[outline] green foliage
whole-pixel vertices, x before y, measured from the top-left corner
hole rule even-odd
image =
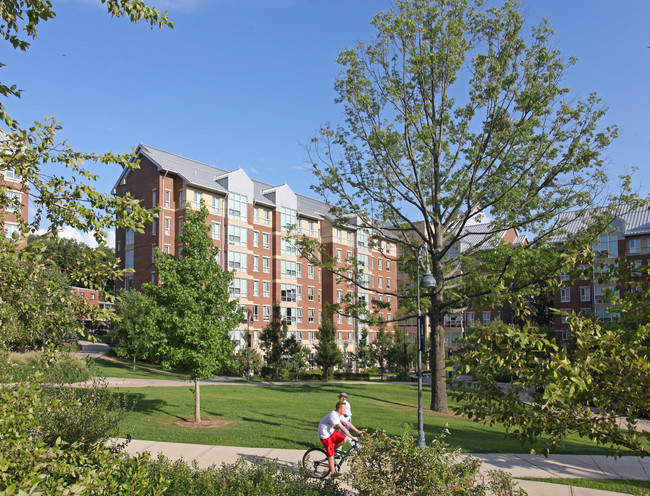
[[[195,418],[200,421],[200,396],[198,380],[209,377],[231,359],[234,347],[227,334],[245,321],[245,315],[237,300],[231,300],[228,289],[233,277],[232,273],[224,271],[216,260],[218,248],[214,246],[205,221],[208,215],[207,209],[203,203],[198,211],[188,210],[182,232],[177,239],[182,244],[180,259],[156,249],[156,262],[160,284],[143,284],[143,290],[156,309],[154,313],[155,323],[145,328],[154,333],[160,328],[159,353],[164,367],[178,366],[188,371],[195,382],[195,395],[196,399]]]
[[[387,332],[385,324],[381,324],[371,347],[373,354],[376,358],[380,371],[380,375],[383,381],[383,371],[386,367],[388,356],[393,345],[393,336]]]
[[[60,338],[59,330],[70,331],[69,326],[63,324],[73,314],[88,315],[89,309],[79,309],[79,301],[68,298],[45,269],[49,265],[42,255],[43,244],[38,242],[28,246],[20,239],[39,230],[42,220],[47,220],[47,234],[54,235],[66,225],[91,234],[102,248],[85,254],[70,268],[69,277],[81,286],[102,290],[107,282],[125,273],[118,271],[110,249],[106,248],[107,230],[118,227],[142,232],[144,225],[152,220],[152,213],[139,205],[139,201],[129,195],[122,197],[97,192],[94,185],[99,176],[86,169],[83,162],[94,162],[99,166],[116,165],[132,169],[139,166],[131,160],[134,156],[77,151],[55,135],[62,129],[55,118],[46,116],[43,121],[24,126],[10,116],[0,103],[0,120],[3,130],[0,146],[0,175],[4,178],[8,170],[19,178],[12,188],[30,194],[30,217],[19,215],[26,207],[8,194],[8,182],[2,181],[0,185],[0,229],[4,229],[12,210],[19,214],[17,219],[20,235],[8,240],[4,235],[0,244],[0,346],[34,346],[44,328],[48,329],[53,339]],[[26,51],[30,45],[28,40],[37,38],[39,24],[55,18],[51,1],[25,0],[18,2],[3,2],[0,6],[0,37],[15,49]],[[173,26],[166,14],[147,6],[142,0],[101,0],[111,15],[117,17],[127,16],[132,22],[144,21],[152,26]],[[19,98],[21,91],[15,84],[0,82],[0,95]],[[64,169],[66,173],[58,174],[57,170]]]
[[[314,360],[317,365],[323,369],[325,381],[329,381],[331,376],[330,371],[335,367],[340,367],[343,363],[344,357],[336,342],[336,338],[337,330],[334,323],[329,317],[325,317],[319,329],[318,336],[318,342],[315,346],[315,356]]]
[[[376,364],[376,358],[368,343],[368,338],[369,332],[367,328],[363,328],[357,347],[357,350],[353,357],[356,363],[357,368],[362,370],[367,368],[372,367]]]
[[[153,473],[169,481],[169,487],[165,493],[168,496],[184,496],[188,494],[207,496],[233,496],[237,495],[256,496],[322,496],[342,496],[346,494],[345,490],[338,487],[334,480],[318,481],[267,459],[250,463],[242,459],[230,465],[213,466],[207,469],[201,469],[194,463],[189,465],[182,461],[173,462],[161,457],[151,463]]]
[[[158,309],[153,301],[146,294],[133,290],[121,291],[117,299],[111,336],[113,337],[116,348],[117,356],[124,358],[131,358],[134,372],[137,359],[144,360],[154,357],[159,347],[164,341],[164,337],[158,325],[157,313]]]
[[[68,384],[89,381],[93,375],[89,366],[89,362],[83,360],[67,352],[55,352],[51,350],[46,350],[42,352],[32,352],[25,354],[18,354],[0,353],[0,382],[12,382],[31,381],[38,374],[40,383],[49,384]]]
[[[116,267],[115,251],[112,247],[102,246],[93,249],[83,243],[71,239],[47,236],[28,235],[28,245],[39,243],[43,246],[40,249],[43,258],[48,265],[58,269],[67,274],[75,273],[77,265],[95,256],[99,259],[103,259],[102,263],[109,267]],[[99,288],[103,295],[112,295],[114,291],[114,279],[104,277],[106,274],[98,274],[98,277],[93,279],[91,286]],[[84,287],[86,283],[80,278],[70,282],[73,286]],[[105,296],[100,296],[101,300]]]
[[[650,454],[650,443],[637,424],[637,414],[650,403],[650,363],[647,356],[640,355],[637,349],[624,341],[616,331],[604,329],[597,320],[574,316],[570,321],[570,332],[575,344],[570,348],[561,348],[551,339],[535,327],[527,325],[523,329],[497,322],[487,326],[475,325],[465,344],[456,357],[462,365],[459,373],[471,375],[474,382],[459,381],[458,385],[467,389],[461,396],[461,411],[470,417],[492,424],[498,422],[506,426],[513,437],[528,442],[533,442],[547,434],[548,440],[541,451],[545,453],[555,450],[569,433],[575,432],[600,445],[612,445],[612,453],[619,456],[624,448],[646,455]],[[512,373],[513,379],[506,390],[496,381],[503,372]]]
[[[280,372],[283,364],[287,359],[291,360],[294,355],[302,354],[302,347],[293,336],[288,337],[288,326],[286,321],[281,320],[281,311],[279,303],[275,302],[273,306],[273,313],[272,318],[268,325],[264,328],[260,337],[260,346],[265,353],[265,359],[268,365],[273,369],[274,377],[277,380],[281,379]],[[288,370],[284,378],[288,379]],[[299,361],[302,357],[298,357]]]
[[[363,448],[353,455],[350,473],[347,477],[354,488],[362,493],[376,496],[388,494],[395,495],[485,496],[522,496],[526,494],[522,489],[517,488],[510,475],[502,471],[489,471],[485,477],[480,474],[480,461],[474,458],[461,456],[460,450],[451,450],[444,440],[445,433],[436,438],[428,447],[417,447],[414,437],[407,428],[401,437],[391,437],[386,435],[384,431],[378,431],[365,442]]]
[[[502,279],[509,259],[485,267],[475,264],[472,269],[491,273],[475,279],[482,284],[465,289],[466,259],[498,245],[501,233],[511,228],[534,235],[540,244],[564,226],[555,222],[558,214],[567,210],[594,206],[606,178],[602,170],[602,152],[616,135],[616,128],[603,128],[600,123],[605,111],[594,93],[583,100],[574,98],[563,85],[567,64],[552,39],[552,29],[545,23],[527,28],[518,2],[507,0],[500,2],[433,0],[397,0],[393,7],[374,16],[375,38],[339,54],[340,75],[334,86],[346,118],[340,126],[324,126],[309,151],[317,184],[312,188],[327,199],[336,218],[343,224],[356,215],[356,225],[373,233],[373,241],[396,238],[404,269],[414,283],[400,295],[403,313],[415,315],[416,260],[424,260],[438,283],[435,289],[423,296],[423,310],[430,315],[432,342],[430,362],[433,375],[431,409],[446,412],[444,314],[473,298],[496,293],[504,285],[517,283],[516,279]],[[469,236],[468,227],[487,222],[491,224],[480,231],[481,236]],[[319,251],[305,236],[302,251]],[[345,281],[347,267],[330,266]],[[418,257],[421,245],[425,247],[427,257]]]

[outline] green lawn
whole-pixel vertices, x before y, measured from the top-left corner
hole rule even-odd
[[[650,481],[637,480],[581,479],[576,479],[536,478],[530,478],[529,480],[575,486],[621,493],[643,496],[650,496]]]
[[[136,361],[136,370],[132,371],[132,362],[107,355],[107,356],[96,359],[94,361],[96,371],[93,371],[94,374],[105,377],[129,378],[179,380],[190,380],[188,375],[163,370],[161,367],[141,362]]]
[[[323,416],[334,408],[338,394],[342,389],[348,393],[353,412],[353,421],[358,428],[383,429],[394,435],[401,433],[406,423],[416,429],[417,417],[417,386],[413,384],[368,383],[364,384],[296,385],[269,386],[265,385],[201,386],[202,419],[217,419],[231,422],[224,427],[204,428],[189,428],[176,425],[177,421],[192,420],[194,400],[191,386],[177,387],[121,388],[131,400],[136,400],[135,408],[123,422],[120,435],[125,436],[129,434],[136,439],[235,446],[304,449],[316,444],[318,440],[316,432],[318,423]],[[531,445],[523,446],[517,441],[506,439],[504,428],[491,427],[452,415],[441,415],[428,410],[429,392],[424,393],[424,423],[427,439],[433,439],[448,423],[450,434],[446,440],[454,447],[459,447],[468,452],[499,453],[528,453]],[[606,454],[606,450],[576,436],[568,439],[560,453],[575,454]],[[453,408],[455,395],[451,390],[450,404]]]

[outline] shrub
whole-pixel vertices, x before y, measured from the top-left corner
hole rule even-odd
[[[0,358],[1,370],[0,381],[7,382],[31,381],[37,372],[39,376],[39,382],[51,384],[64,384],[88,381],[92,375],[88,363],[73,354],[66,352],[56,352],[52,350],[35,352],[3,354]]]
[[[279,465],[275,461],[266,460],[250,463],[242,459],[234,464],[217,466],[213,466],[207,469],[200,469],[195,462],[189,465],[181,460],[172,462],[162,456],[151,463],[153,474],[160,479],[169,481],[169,486],[165,494],[171,496],[184,496],[191,494],[206,496],[228,496],[232,495],[253,496],[342,496],[347,493],[338,487],[334,480],[315,480],[306,475]]]
[[[301,373],[301,379],[304,380],[319,380],[317,381],[323,380],[324,374],[322,370],[320,369],[312,369],[310,370],[303,370]]]
[[[369,373],[356,373],[344,371],[334,371],[334,379],[337,380],[369,380]]]
[[[427,447],[416,447],[414,437],[407,428],[401,437],[395,438],[387,436],[384,431],[378,431],[365,442],[363,448],[352,457],[350,474],[346,477],[357,491],[370,495],[411,495],[466,496],[521,496],[527,493],[516,487],[509,474],[502,471],[491,471],[485,476],[479,475],[480,460],[469,457],[462,457],[459,450],[450,451],[444,440],[444,433]]]

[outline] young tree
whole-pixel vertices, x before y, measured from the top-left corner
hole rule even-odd
[[[152,220],[152,213],[141,207],[138,201],[130,196],[118,197],[97,192],[93,185],[98,176],[84,167],[85,162],[136,168],[137,164],[131,162],[131,156],[77,151],[55,136],[62,128],[52,116],[25,126],[9,115],[4,104],[0,102],[0,120],[4,130],[0,134],[0,229],[5,230],[9,211],[21,212],[23,208],[19,199],[9,192],[9,182],[3,181],[10,174],[15,180],[13,188],[30,194],[30,219],[18,215],[19,229],[23,237],[38,230],[42,220],[47,219],[47,233],[55,234],[66,225],[84,232],[93,233],[99,245],[105,244],[108,229],[119,227],[141,231],[144,225]],[[56,291],[43,269],[43,260],[33,256],[21,237],[17,236],[0,245],[0,256],[3,262],[0,266],[0,299],[3,303],[22,291],[28,295],[34,282],[49,292]],[[56,18],[51,1],[25,0],[20,2],[3,2],[0,11],[0,37],[15,49],[26,51],[30,46],[30,39],[36,39],[40,23]],[[101,0],[111,16],[118,17],[127,16],[134,24],[142,20],[154,27],[173,26],[166,14],[148,6],[141,0]],[[73,281],[81,281],[99,290],[104,281],[119,275],[115,265],[97,251],[74,266],[69,275]],[[48,300],[33,301],[21,306],[22,318],[28,321],[38,321]],[[21,90],[12,82],[0,81],[0,95],[7,98],[20,96]],[[66,169],[66,174],[57,174],[56,169],[62,167]]]
[[[182,246],[180,259],[157,250],[155,261],[160,284],[143,284],[143,292],[154,301],[159,310],[156,314],[157,324],[164,335],[158,351],[162,358],[162,364],[167,367],[178,365],[188,370],[195,383],[195,422],[201,422],[199,380],[212,376],[232,355],[233,345],[227,334],[247,318],[237,299],[231,301],[228,288],[233,278],[232,273],[223,270],[217,261],[218,248],[214,246],[205,221],[208,215],[208,209],[203,204],[199,211],[187,211],[186,220],[178,239]]]
[[[554,223],[558,212],[591,204],[606,179],[601,169],[601,153],[615,134],[615,129],[599,129],[599,122],[604,113],[595,94],[582,101],[570,95],[562,85],[566,64],[551,40],[551,29],[544,23],[526,32],[518,2],[507,0],[499,7],[484,7],[483,2],[456,0],[397,0],[395,7],[376,15],[372,22],[378,33],[374,40],[341,53],[338,60],[343,69],[335,87],[346,114],[345,124],[338,127],[325,126],[309,150],[316,179],[315,191],[326,197],[340,223],[356,214],[359,227],[369,229],[378,236],[397,238],[407,272],[415,276],[415,260],[428,265],[438,285],[424,294],[423,307],[427,311],[431,328],[432,410],[447,412],[443,318],[449,308],[462,307],[471,295],[462,288],[461,268],[464,258],[494,245],[498,234],[512,227],[530,233],[540,241],[560,226]],[[491,217],[478,242],[470,237],[469,224],[488,221],[486,215]],[[421,245],[425,245],[426,257],[418,257]]]
[[[265,358],[269,366],[273,367],[275,380],[279,380],[279,372],[284,358],[289,356],[296,351],[297,342],[293,336],[288,337],[288,326],[285,320],[281,320],[281,310],[280,305],[276,302],[273,306],[273,314],[272,319],[264,329],[260,337],[260,347],[265,351]]]
[[[380,326],[375,339],[371,345],[373,353],[379,365],[381,381],[383,379],[384,371],[386,368],[386,364],[393,340],[391,334],[387,333],[386,326],[383,322]]]
[[[405,330],[396,327],[392,341],[386,355],[388,366],[391,369],[399,370],[400,369],[404,370],[404,375],[408,375],[408,370],[409,364],[414,363],[416,358],[416,350],[414,344],[407,340]]]
[[[318,342],[315,346],[315,363],[324,370],[325,381],[330,381],[330,371],[336,367],[340,367],[343,363],[344,357],[336,342],[336,336],[337,330],[333,321],[329,317],[325,317],[319,329],[318,336]]]
[[[118,356],[126,358],[132,358],[132,369],[136,371],[136,359],[146,359],[151,357],[163,341],[163,336],[158,326],[156,315],[157,308],[154,301],[143,293],[133,290],[127,290],[121,292],[116,301],[115,315],[113,320],[112,335],[114,339]]]
[[[368,344],[368,338],[369,332],[367,328],[364,328],[362,331],[359,342],[357,348],[357,352],[353,356],[356,363],[357,368],[362,370],[368,368],[373,367],[376,362],[376,358],[373,352]]]

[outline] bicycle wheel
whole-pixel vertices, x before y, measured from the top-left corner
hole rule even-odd
[[[302,465],[304,469],[311,477],[321,479],[327,476],[330,472],[327,454],[323,449],[317,448],[310,448],[304,455],[302,461]]]

